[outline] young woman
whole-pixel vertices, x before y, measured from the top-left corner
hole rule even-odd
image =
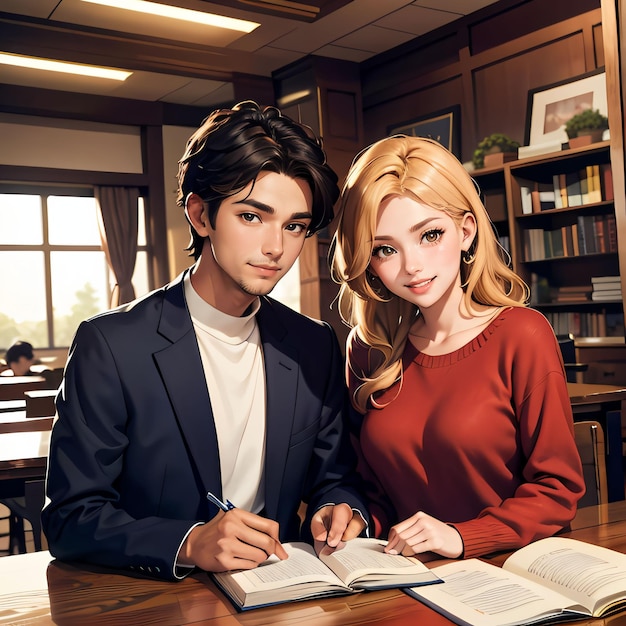
[[[367,481],[376,534],[389,537],[387,552],[409,554],[432,552],[448,558],[469,557],[516,548],[561,530],[571,521],[584,488],[580,460],[573,437],[572,414],[559,347],[551,326],[541,314],[525,306],[529,294],[526,284],[510,269],[474,183],[459,161],[437,142],[422,138],[394,136],[373,144],[356,158],[346,179],[340,202],[341,215],[331,254],[333,277],[341,284],[339,302],[342,318],[352,327],[347,346],[347,377],[354,407],[362,414],[356,431],[361,471]]]

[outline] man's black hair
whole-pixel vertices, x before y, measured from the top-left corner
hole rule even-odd
[[[336,174],[327,163],[321,142],[309,127],[281,114],[277,108],[270,106],[262,107],[252,101],[244,101],[229,109],[219,109],[209,115],[198,130],[190,137],[184,154],[179,163],[177,204],[183,207],[190,193],[195,193],[207,203],[208,219],[214,229],[218,209],[224,199],[237,193],[256,180],[261,172],[269,171],[306,181],[313,194],[312,218],[307,237],[327,226],[334,219],[333,207],[339,195]],[[204,239],[190,226],[192,239],[188,249],[196,260],[201,254]]]

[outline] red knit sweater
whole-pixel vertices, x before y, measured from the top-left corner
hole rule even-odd
[[[371,409],[363,416],[357,444],[361,472],[369,483],[371,507],[377,535],[386,536],[390,526],[421,510],[434,517],[455,526],[464,541],[464,558],[518,548],[534,540],[554,534],[568,524],[575,514],[577,502],[584,492],[581,463],[573,437],[572,416],[560,351],[552,328],[539,312],[526,308],[505,308],[479,336],[457,351],[441,356],[426,356],[407,341],[403,362],[403,381],[383,393],[377,401],[390,403],[383,409]],[[348,349],[349,370],[363,371],[369,349],[356,339]],[[349,383],[352,390],[361,382],[351,373]]]

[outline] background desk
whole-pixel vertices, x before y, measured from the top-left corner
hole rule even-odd
[[[41,376],[0,376],[0,400],[23,400],[25,391],[40,389],[45,389],[49,386],[45,378]]]
[[[210,626],[262,625],[349,626],[366,625],[403,626],[420,623],[426,626],[450,626],[450,621],[398,590],[368,592],[355,595],[292,603],[239,613],[216,588],[206,573],[199,572],[176,584],[129,577],[96,568],[51,561],[48,551],[23,555],[0,558],[0,624],[50,624],[80,626],[85,624],[122,626],[137,625],[182,626],[192,624]],[[566,536],[601,545],[626,553],[626,501],[581,510]],[[610,618],[572,622],[567,624],[625,626],[626,612]],[[499,564],[505,559],[503,554],[492,562]]]
[[[602,426],[605,436],[608,497],[610,502],[621,500],[625,498],[623,439],[622,415],[626,415],[626,388],[621,386],[579,383],[568,383],[567,385],[575,421],[588,419],[597,420]]]
[[[0,498],[18,497],[24,495],[24,481],[28,479],[45,479],[50,437],[50,430],[31,432],[14,432],[0,434]]]

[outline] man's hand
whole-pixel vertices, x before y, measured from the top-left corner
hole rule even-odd
[[[358,512],[354,512],[348,504],[343,503],[336,505],[329,505],[321,508],[314,515],[311,522],[311,531],[317,547],[318,542],[334,548],[338,547],[341,541],[345,542],[358,536],[362,532],[366,525],[364,520]]]
[[[225,513],[221,512],[206,524],[193,528],[180,550],[178,564],[195,566],[207,571],[215,572],[236,569],[253,569],[273,554],[282,560],[289,558],[279,539],[279,526],[276,522],[237,508]]]
[[[406,556],[411,556],[427,552],[433,552],[447,558],[456,558],[462,555],[463,549],[463,542],[457,530],[453,527],[420,511],[409,518],[392,527],[389,533],[389,539],[384,551],[391,554],[402,554]]]

